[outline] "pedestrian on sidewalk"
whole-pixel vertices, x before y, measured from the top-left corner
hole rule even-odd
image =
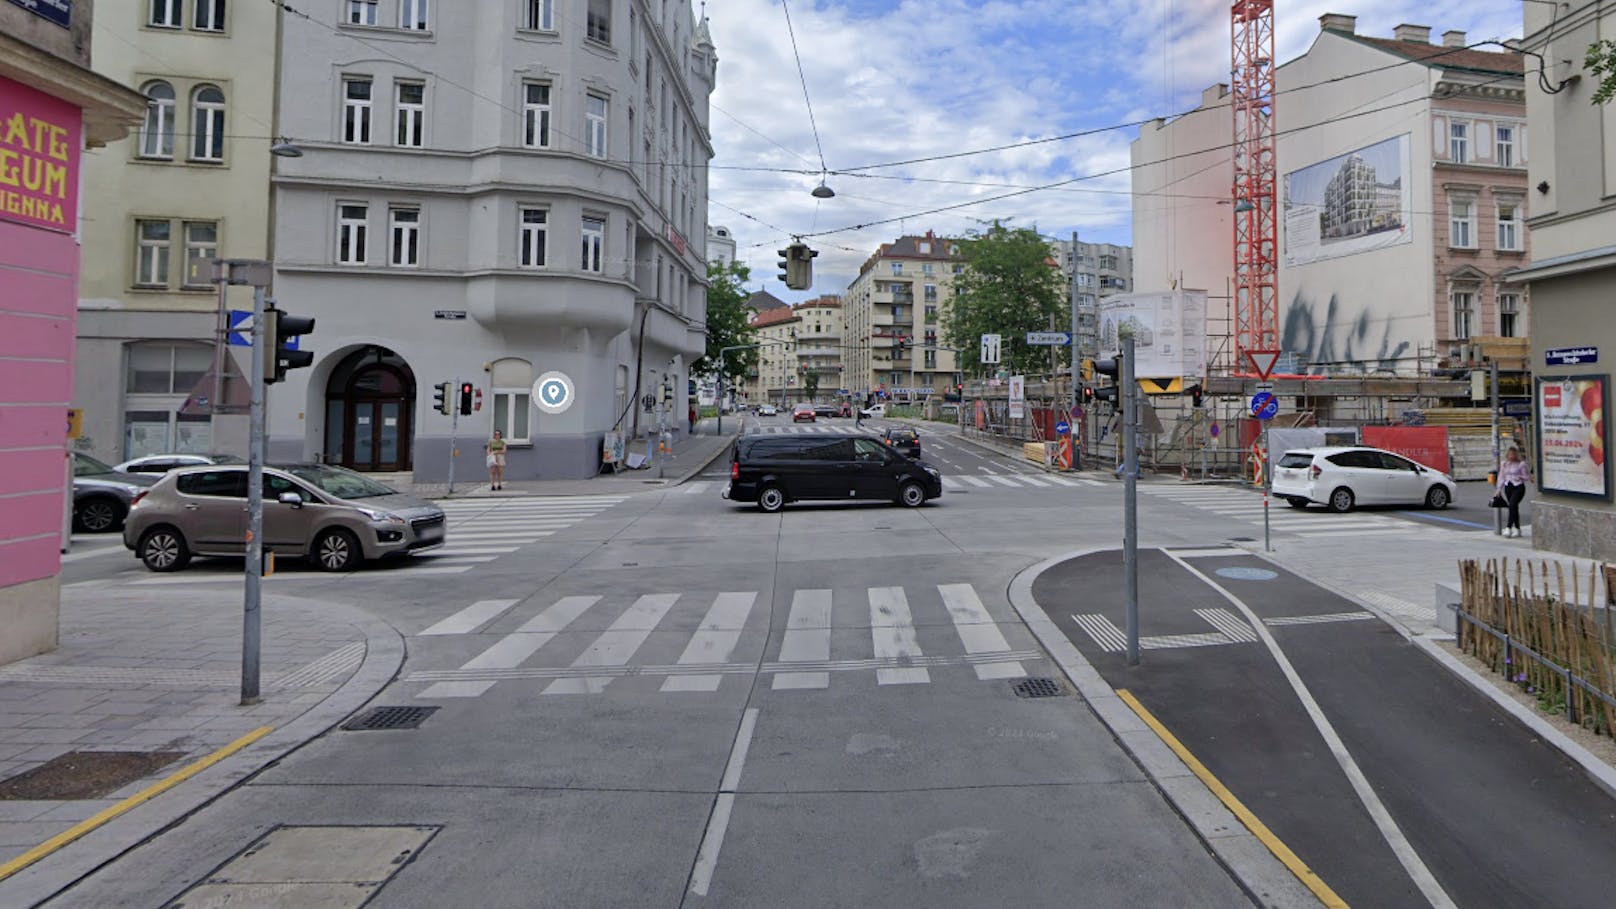
[[[1497,493],[1503,498],[1508,510],[1504,532],[1504,537],[1521,537],[1519,507],[1524,498],[1527,484],[1531,479],[1531,469],[1525,461],[1519,447],[1512,445],[1508,450],[1498,472]]]
[[[697,409],[695,405],[691,403],[688,416],[691,436],[695,434],[698,417]]]
[[[493,491],[502,489],[506,462],[507,444],[500,429],[494,429],[492,438],[484,445],[487,453],[486,463],[489,470],[490,480],[490,487]]]

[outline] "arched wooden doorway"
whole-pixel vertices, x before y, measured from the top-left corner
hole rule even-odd
[[[358,352],[344,361],[333,373],[327,390],[326,437],[326,459],[360,471],[406,471],[412,469],[413,416],[415,389],[413,375],[406,364],[389,350],[377,347]]]

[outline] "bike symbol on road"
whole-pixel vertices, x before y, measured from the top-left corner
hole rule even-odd
[[[560,414],[570,407],[574,397],[574,386],[569,377],[558,371],[551,371],[540,376],[533,386],[533,397],[540,410],[549,414]]]

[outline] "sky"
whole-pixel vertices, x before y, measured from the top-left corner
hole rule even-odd
[[[1141,122],[1194,109],[1204,88],[1230,77],[1228,0],[785,0],[707,0],[706,13],[719,60],[717,87],[711,97],[710,224],[729,227],[753,276],[749,285],[791,302],[844,291],[879,244],[907,234],[967,235],[999,220],[1056,238],[1131,245],[1128,152]],[[1400,22],[1431,26],[1434,43],[1450,28],[1467,32],[1468,43],[1521,36],[1520,0],[1276,0],[1276,55],[1282,63],[1303,54],[1318,34],[1318,17],[1329,11],[1357,16],[1357,34],[1387,38]],[[798,234],[818,252],[811,291],[790,291],[777,281],[776,252]],[[810,195],[822,177],[836,194],[828,200]],[[962,156],[958,153],[1032,142],[1013,148]],[[1064,181],[1062,187],[1022,191]]]

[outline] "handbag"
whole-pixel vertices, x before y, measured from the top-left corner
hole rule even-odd
[[[1489,507],[1494,508],[1506,508],[1508,504],[1501,493],[1495,493],[1489,503]]]
[[[486,458],[486,466],[491,468],[497,465],[497,458],[495,454],[489,453]]]

